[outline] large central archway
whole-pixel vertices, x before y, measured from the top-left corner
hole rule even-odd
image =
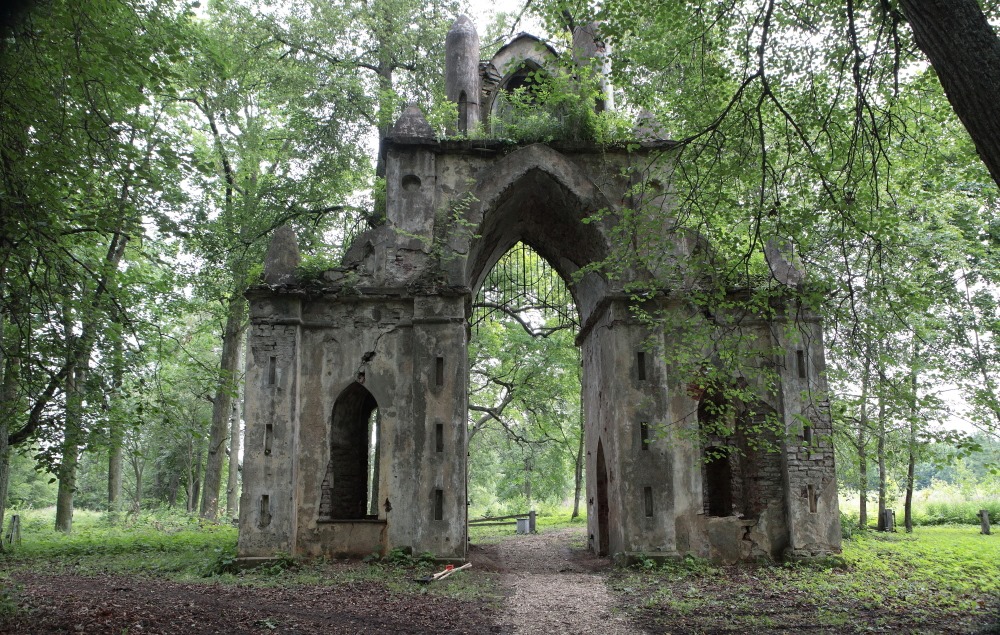
[[[581,329],[578,339],[584,361],[581,376],[584,415],[583,434],[588,478],[585,496],[590,524],[588,532],[593,549],[605,554],[624,549],[617,539],[613,545],[607,518],[621,518],[627,510],[615,496],[609,496],[609,485],[620,480],[608,477],[621,471],[616,463],[597,465],[598,453],[604,458],[604,444],[616,449],[622,446],[618,435],[631,436],[630,428],[638,424],[617,411],[632,397],[608,370],[609,361],[627,349],[626,364],[637,358],[631,351],[639,352],[647,333],[637,321],[628,317],[623,293],[611,291],[615,287],[592,266],[606,261],[613,249],[596,219],[598,215],[606,222],[617,212],[610,201],[581,168],[562,153],[538,143],[519,149],[498,161],[470,190],[476,203],[469,206],[451,238],[456,247],[464,236],[468,241],[462,274],[474,298],[488,272],[511,247],[521,241],[549,262],[566,283],[579,310]],[[674,506],[668,498],[670,487],[659,477],[655,486],[651,479],[641,492],[657,498],[661,514]],[[595,333],[593,325],[602,319],[608,322],[603,332]],[[656,532],[668,539],[666,523],[662,523]],[[656,420],[661,413],[648,411],[645,420]],[[644,456],[650,457],[648,439]],[[609,439],[602,445],[602,436]]]

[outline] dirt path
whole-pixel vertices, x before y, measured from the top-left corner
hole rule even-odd
[[[591,634],[623,635],[644,632],[611,611],[612,601],[605,584],[609,562],[586,552],[584,528],[578,528],[509,538],[500,543],[472,549],[471,556],[476,571],[498,574],[507,598],[501,608],[493,601],[464,599],[424,593],[425,589],[405,580],[402,590],[389,574],[385,580],[364,577],[335,584],[283,584],[280,575],[274,585],[190,583],[143,576],[73,574],[70,567],[48,572],[44,568],[0,572],[0,633],[35,635],[57,633],[172,635],[178,633],[201,635],[234,633],[303,635],[366,634],[544,635]],[[319,576],[368,567],[359,563],[329,563],[316,571]]]
[[[500,622],[503,633],[537,635],[589,634],[626,635],[644,632],[621,616],[612,613],[612,601],[605,583],[605,572],[609,566],[608,560],[596,557],[585,549],[585,528],[573,528],[508,539],[497,545],[482,549],[488,563],[503,574],[502,582],[510,591]]]

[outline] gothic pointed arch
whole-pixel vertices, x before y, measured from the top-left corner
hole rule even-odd
[[[574,276],[581,269],[608,258],[613,248],[597,223],[587,221],[599,212],[614,212],[617,208],[584,171],[567,156],[546,145],[534,144],[519,149],[500,160],[492,170],[478,179],[471,191],[471,202],[460,222],[452,225],[449,243],[454,250],[465,254],[454,277],[475,291],[500,257],[521,240],[549,262],[566,282],[579,308],[582,321],[610,291],[612,287],[603,276],[591,271],[578,279]]]

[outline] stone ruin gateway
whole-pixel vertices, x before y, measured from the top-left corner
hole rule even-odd
[[[308,283],[297,279],[298,248],[291,228],[278,229],[269,249],[263,283],[248,290],[251,314],[246,371],[246,433],[238,556],[246,561],[282,554],[341,557],[403,549],[461,562],[467,555],[467,433],[469,316],[478,289],[498,259],[520,240],[546,259],[568,284],[579,312],[582,373],[589,547],[600,555],[670,557],[690,554],[725,562],[751,558],[810,557],[840,552],[840,528],[820,320],[792,300],[780,301],[766,317],[727,305],[710,313],[685,300],[685,288],[666,288],[642,306],[673,318],[656,329],[638,319],[624,285],[631,280],[658,280],[657,273],[628,268],[611,278],[588,266],[609,257],[620,209],[669,209],[670,141],[648,140],[625,145],[561,142],[526,144],[460,137],[438,140],[418,108],[409,106],[386,141],[386,220],[355,238],[341,266]],[[712,412],[708,399],[666,361],[680,321],[736,331],[747,350],[774,372],[768,387],[751,372],[737,378],[759,395],[759,402],[739,412],[776,417],[786,434],[774,440],[780,450],[721,455],[682,430],[695,430]],[[532,70],[544,68],[556,54],[536,38],[522,33],[485,63],[479,60],[479,39],[471,22],[462,16],[447,35],[447,97],[458,106],[457,134],[488,129],[501,118],[502,95]],[[765,253],[776,280],[794,287],[802,273],[772,240]],[[606,66],[605,52],[589,29],[577,29],[573,50],[580,62]],[[696,241],[675,238],[674,264],[696,257]]]

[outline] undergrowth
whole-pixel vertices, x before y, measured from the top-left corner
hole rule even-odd
[[[680,630],[703,631],[721,627],[718,620],[725,618],[725,628],[750,631],[769,628],[768,620],[792,630],[797,626],[852,632],[895,627],[905,631],[935,632],[934,624],[972,625],[996,612],[1000,591],[1000,538],[978,534],[978,528],[963,526],[917,527],[913,534],[857,533],[853,539],[844,541],[842,557],[810,562],[790,562],[783,565],[751,563],[721,567],[693,557],[660,564],[640,559],[635,567],[614,573],[612,585],[641,620],[671,622]],[[860,623],[856,616],[866,615]]]
[[[282,553],[253,568],[242,567],[237,559],[237,528],[231,524],[207,522],[193,515],[175,511],[161,511],[113,517],[106,513],[77,510],[74,516],[73,532],[66,534],[53,530],[54,510],[20,511],[22,543],[0,554],[0,567],[7,576],[16,576],[18,571],[44,571],[52,574],[137,576],[198,583],[207,581],[245,586],[262,587],[366,583],[382,585],[395,593],[431,594],[457,598],[493,601],[500,597],[497,576],[480,572],[464,571],[434,585],[422,585],[414,581],[440,569],[431,553],[410,554],[401,549],[393,550],[384,556],[350,561],[319,558],[301,560]],[[11,586],[0,577],[0,613],[11,603]]]

